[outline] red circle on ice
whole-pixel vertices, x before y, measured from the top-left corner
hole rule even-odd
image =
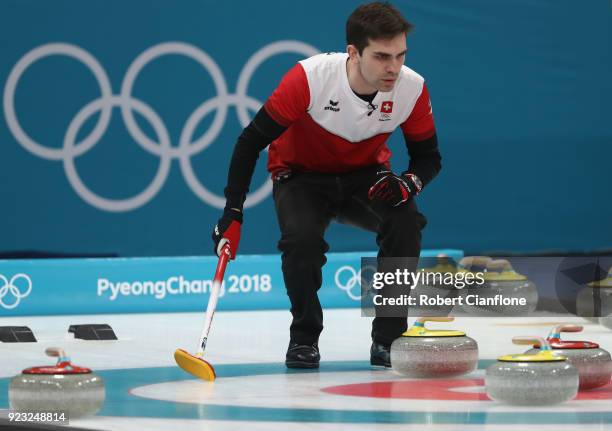
[[[327,387],[320,389],[326,393],[337,395],[379,398],[443,400],[470,401],[491,401],[484,391],[484,379],[458,379],[454,380],[436,379],[423,379],[421,380],[389,381],[350,384]],[[612,399],[612,381],[605,386],[594,390],[580,391],[574,400],[595,400]]]

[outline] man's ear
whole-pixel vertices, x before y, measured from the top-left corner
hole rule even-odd
[[[348,45],[346,49],[348,55],[351,60],[356,60],[359,55],[357,47],[353,45]]]

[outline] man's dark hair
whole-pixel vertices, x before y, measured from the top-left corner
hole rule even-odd
[[[391,39],[400,34],[406,34],[414,27],[410,23],[406,21],[397,9],[387,2],[374,2],[359,6],[349,17],[346,24],[346,36],[348,45],[354,45],[361,56],[364,48],[368,46],[368,40]]]

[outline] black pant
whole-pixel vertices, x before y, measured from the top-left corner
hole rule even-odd
[[[393,208],[382,203],[369,201],[367,195],[376,178],[376,172],[384,168],[374,166],[345,174],[295,173],[287,180],[274,180],[273,193],[281,234],[278,247],[282,254],[282,269],[287,292],[290,299],[293,319],[290,329],[291,340],[300,344],[316,343],[323,328],[323,313],[317,294],[322,282],[322,268],[326,261],[325,253],[330,249],[324,238],[324,234],[332,219],[377,233],[376,241],[379,247],[378,257],[418,257],[420,253],[421,231],[426,223],[425,217],[419,213],[413,198],[402,206]],[[375,317],[372,326],[372,340],[388,346],[407,329],[407,313],[405,317]]]

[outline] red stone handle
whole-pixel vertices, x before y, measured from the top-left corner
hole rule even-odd
[[[65,351],[61,348],[55,347],[50,347],[44,350],[47,356],[54,357],[66,357]]]
[[[569,324],[563,324],[556,326],[553,331],[554,333],[571,332],[580,332],[583,330],[583,326],[579,325]]]

